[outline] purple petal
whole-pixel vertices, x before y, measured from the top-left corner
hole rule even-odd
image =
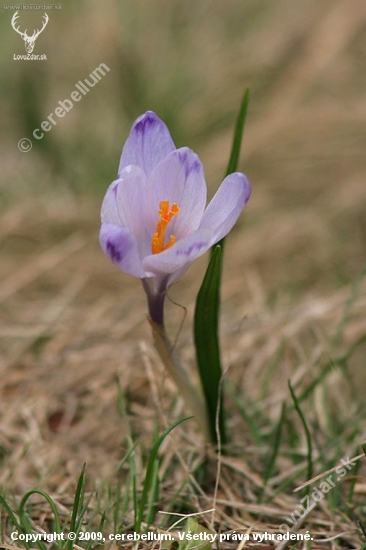
[[[240,172],[235,172],[226,177],[206,209],[203,215],[200,228],[208,228],[212,230],[214,234],[212,245],[227,235],[235,224],[242,210],[250,198],[251,190],[251,186],[246,176]]]
[[[130,165],[138,166],[143,169],[147,177],[157,164],[163,160],[171,151],[175,150],[175,146],[168,129],[164,122],[152,111],[148,111],[137,119],[132,128],[129,136],[124,146],[119,165],[118,176],[123,169]]]
[[[126,273],[141,278],[147,277],[148,275],[144,270],[138,252],[137,243],[126,227],[114,225],[109,223],[102,223],[100,234],[100,243],[104,252],[112,261],[116,266]]]
[[[171,286],[173,284],[181,278],[190,266],[192,264],[187,264],[180,268],[169,275],[167,283],[167,287]]]
[[[160,201],[165,200],[170,201],[170,208],[173,203],[177,203],[180,209],[179,214],[174,217],[169,224],[167,238],[173,233],[179,240],[199,227],[206,203],[207,190],[202,165],[197,155],[188,148],[182,148],[172,152],[161,162],[155,167],[148,180],[148,189],[146,205],[147,221],[149,231],[154,232],[159,218]]]
[[[117,203],[117,191],[119,180],[115,180],[117,181],[112,182],[107,190],[102,204],[101,211],[101,219],[102,223],[108,223],[118,225],[122,222],[118,212]]]
[[[212,241],[213,236],[211,231],[206,229],[201,229],[184,238],[179,241],[170,248],[163,252],[145,257],[142,261],[143,269],[148,272],[154,273],[158,275],[174,273],[177,270],[188,266],[199,257],[203,255],[208,249]]]
[[[129,166],[121,172],[115,193],[115,197],[120,223],[128,228],[132,235],[140,242],[144,235],[145,229],[145,224],[144,203],[146,194],[147,186],[146,176],[142,170],[136,166]]]

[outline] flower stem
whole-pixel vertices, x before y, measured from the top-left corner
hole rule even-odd
[[[164,325],[155,322],[150,318],[149,320],[151,327],[155,346],[167,371],[173,380],[190,410],[195,416],[197,422],[204,435],[206,443],[211,441],[210,432],[206,408],[203,398],[198,392],[196,388],[192,385],[187,373],[181,364],[176,354],[172,345],[167,336]]]

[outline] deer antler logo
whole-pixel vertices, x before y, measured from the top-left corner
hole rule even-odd
[[[49,19],[48,15],[45,12],[44,17],[43,27],[39,30],[34,30],[33,35],[28,37],[27,32],[27,28],[23,33],[15,26],[16,20],[19,16],[18,11],[16,11],[12,18],[11,24],[14,30],[20,34],[25,43],[25,48],[28,53],[32,53],[35,45],[35,42],[41,32],[43,31],[47,24]]]

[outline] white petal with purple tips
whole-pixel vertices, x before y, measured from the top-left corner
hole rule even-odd
[[[102,205],[100,243],[105,253],[120,269],[145,281],[144,287],[152,303],[151,294],[162,297],[168,285],[177,280],[197,258],[201,256],[213,245],[227,235],[234,225],[250,196],[251,187],[247,177],[238,172],[231,174],[225,178],[217,192],[206,209],[207,189],[202,165],[197,155],[187,147],[176,149],[166,125],[153,112],[149,111],[136,120],[123,149],[117,180],[109,186]]]

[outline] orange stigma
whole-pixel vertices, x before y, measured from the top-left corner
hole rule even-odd
[[[166,230],[170,220],[180,212],[179,206],[174,202],[170,210],[170,202],[166,200],[160,202],[160,209],[159,211],[160,221],[158,221],[156,228],[156,232],[153,234],[151,243],[152,253],[156,254],[166,250],[172,246],[176,241],[176,237],[172,234],[169,241],[166,245],[165,242]]]

